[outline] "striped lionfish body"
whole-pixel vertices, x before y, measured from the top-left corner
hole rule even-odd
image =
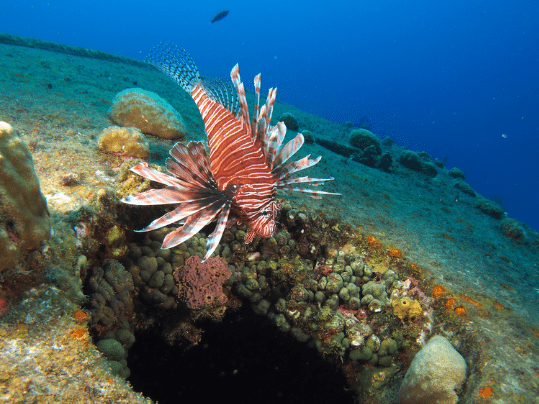
[[[217,219],[216,227],[208,239],[205,260],[213,253],[221,238],[231,211],[250,228],[244,240],[249,244],[257,235],[263,238],[270,238],[276,233],[276,219],[281,206],[276,201],[276,188],[310,193],[315,199],[324,194],[337,194],[295,187],[299,183],[310,183],[316,186],[334,178],[322,179],[303,177],[290,178],[292,174],[317,164],[322,157],[312,160],[308,156],[294,162],[287,162],[303,145],[304,139],[301,133],[281,148],[286,132],[286,127],[283,122],[270,126],[277,89],[270,89],[265,103],[260,109],[260,73],[254,80],[256,97],[254,116],[250,121],[244,86],[240,79],[238,64],[233,68],[231,74],[232,84],[218,79],[202,79],[190,55],[184,50],[174,45],[166,44],[155,48],[149,56],[148,61],[173,79],[186,91],[190,93],[200,112],[205,126],[210,154],[208,159],[202,142],[190,142],[187,146],[177,142],[170,151],[171,158],[165,160],[169,175],[151,168],[145,162],[133,167],[132,171],[146,178],[166,185],[165,189],[154,189],[127,197],[121,201],[129,204],[142,205],[171,204],[176,206],[174,210],[155,220],[141,231],[150,231],[178,222],[184,225],[166,235],[162,248],[171,248],[190,238],[213,220]]]

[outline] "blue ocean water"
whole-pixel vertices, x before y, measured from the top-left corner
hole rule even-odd
[[[292,1],[252,2],[243,0],[194,2],[156,1],[151,2],[90,0],[85,2],[54,0],[43,2],[19,0],[0,2],[1,32],[90,48],[141,59],[159,42],[175,42],[189,51],[204,75],[227,77],[232,66],[239,61],[244,82],[249,83],[255,74],[262,72],[263,90],[275,86],[279,87],[278,98],[299,108],[338,121],[369,121],[373,132],[383,137],[387,135],[415,150],[428,152],[465,172],[471,186],[486,197],[500,196],[509,215],[539,230],[539,21],[539,3],[535,1],[516,1],[498,0],[435,2],[423,0],[351,1]],[[209,21],[222,9],[230,9],[228,17],[213,24]]]

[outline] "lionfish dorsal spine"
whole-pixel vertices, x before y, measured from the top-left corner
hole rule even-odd
[[[231,79],[234,86],[237,92],[240,105],[241,120],[245,126],[246,130],[249,134],[252,134],[252,130],[251,126],[247,100],[246,98],[244,85],[241,81],[239,70],[239,66],[237,63],[231,71]]]
[[[260,73],[254,78],[255,96],[255,103],[252,121],[252,133],[253,141],[259,137],[259,120],[258,116],[260,108],[260,102],[261,80],[261,75]],[[265,147],[265,144],[262,144],[263,151]]]

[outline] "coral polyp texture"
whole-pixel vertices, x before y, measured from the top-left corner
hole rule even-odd
[[[0,121],[0,272],[13,266],[29,251],[35,250],[41,246],[41,241],[49,239],[50,227],[50,218],[46,201],[41,192],[39,181],[35,173],[32,156],[27,147],[8,123]]]
[[[123,128],[116,126],[111,126],[104,129],[98,140],[98,146],[102,151],[120,153],[129,156],[142,158],[146,158],[150,156],[150,149],[148,141],[139,129],[134,127]]]
[[[180,139],[185,137],[186,131],[182,116],[171,105],[155,93],[138,88],[130,88],[120,92],[115,96],[111,107],[109,110],[109,118],[119,126],[136,127],[146,134],[151,134],[164,139]]]
[[[227,298],[223,291],[223,283],[231,277],[232,273],[226,261],[219,257],[212,257],[202,264],[200,256],[192,256],[186,260],[185,264],[175,272],[174,276],[181,285],[180,295],[183,295],[189,308],[193,309],[197,309],[214,304],[219,305],[223,305],[227,302]]]

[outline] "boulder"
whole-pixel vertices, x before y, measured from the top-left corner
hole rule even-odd
[[[114,99],[108,113],[111,120],[117,125],[127,127],[136,127],[146,134],[151,134],[164,139],[181,139],[185,137],[186,133],[185,125],[181,116],[174,108],[157,94],[138,88],[131,88],[122,91],[117,94]]]
[[[425,346],[417,353],[406,374],[401,386],[399,396],[399,404],[416,404],[420,403],[439,404],[455,404],[458,400],[457,393],[461,388],[466,378],[467,365],[463,357],[456,351],[448,340],[440,335],[431,338]]]

